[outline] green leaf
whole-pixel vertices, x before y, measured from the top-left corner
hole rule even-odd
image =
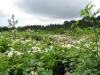
[[[85,12],[83,8],[80,12],[80,16],[84,16],[85,14]]]

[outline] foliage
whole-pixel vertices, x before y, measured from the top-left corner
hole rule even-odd
[[[98,12],[92,13],[92,9],[94,6],[95,5],[87,4],[87,5],[84,10],[83,8],[80,13],[81,17],[82,16],[88,17],[85,19],[90,22],[91,22],[92,26],[93,24],[93,29],[92,30],[94,34],[94,35],[93,39],[94,37],[93,41],[94,45],[95,46],[91,47],[90,51],[91,50],[89,55],[91,56],[89,56],[84,59],[85,58],[81,59],[82,61],[80,65],[79,64],[76,72],[78,72],[75,74],[82,75],[99,75],[100,74],[99,70],[100,71],[98,67],[98,66],[100,62],[98,60],[100,55],[99,54],[99,45],[98,47],[99,39],[99,34],[97,28],[96,30],[97,26],[95,24],[95,19],[94,21],[95,16],[99,13],[99,10],[96,11]]]
[[[9,45],[10,43],[9,39],[3,38],[1,38],[0,41],[0,52],[3,53],[7,51],[8,49],[9,51],[10,46],[11,45]]]

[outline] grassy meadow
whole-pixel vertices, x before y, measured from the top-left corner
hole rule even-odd
[[[60,61],[64,64],[66,72],[70,73],[73,75],[97,75],[95,74],[99,71],[96,69],[97,63],[97,61],[95,56],[96,54],[96,48],[94,40],[94,35],[92,31],[92,30],[85,28],[77,31],[75,30],[63,30],[61,29],[53,31],[46,31],[38,30],[36,31],[28,29],[29,30],[23,31],[18,31],[16,30],[0,32],[0,75],[34,75],[34,73],[36,73],[35,75],[51,75],[52,73],[52,67],[56,61]],[[99,44],[99,51],[100,49],[100,39],[99,41],[98,46]],[[100,31],[100,29],[97,30]],[[99,37],[100,38],[100,34]]]

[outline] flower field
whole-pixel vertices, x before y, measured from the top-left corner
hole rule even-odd
[[[71,31],[65,30],[65,34],[62,34],[58,32],[54,33],[49,31],[48,32],[40,31],[29,30],[25,31],[19,31],[15,30],[15,31],[0,32],[0,75],[52,75],[52,68],[55,62],[60,61],[64,64],[65,68],[65,71],[70,73],[73,75],[95,75],[100,72],[100,68],[97,69],[97,65],[100,65],[100,64],[97,64],[96,53],[96,48],[94,40],[94,36],[91,31],[87,29],[87,33],[84,29],[79,33],[74,31],[69,30]],[[98,42],[99,49],[100,51],[100,39]],[[97,61],[100,62],[100,60]]]

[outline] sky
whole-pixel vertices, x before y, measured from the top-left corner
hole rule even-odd
[[[15,15],[15,19],[19,21],[17,25],[18,26],[33,25],[47,25],[51,23],[52,23],[56,24],[54,23],[60,24],[64,22],[62,21],[69,20],[80,18],[80,15],[79,14],[81,9],[85,7],[86,4],[91,2],[92,1],[93,1],[93,4],[95,4],[95,8],[93,9],[98,10],[96,9],[100,8],[100,0],[94,0],[94,1],[92,0],[0,0],[0,26],[6,26],[10,25],[8,23],[8,19],[11,18],[12,13],[13,14]]]

